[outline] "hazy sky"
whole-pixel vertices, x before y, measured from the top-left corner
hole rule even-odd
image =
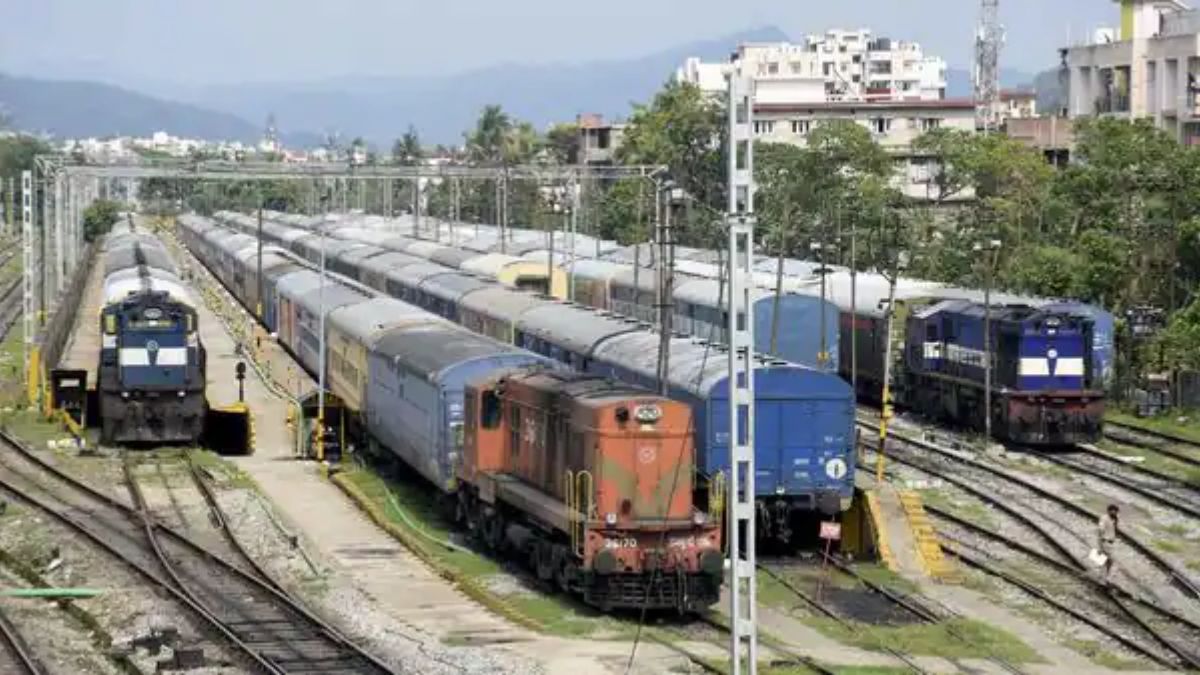
[[[131,84],[150,82],[189,84],[274,80],[304,80],[347,75],[404,75],[445,73],[500,62],[570,62],[637,56],[689,41],[712,38],[754,26],[775,24],[795,38],[832,27],[871,27],[879,34],[918,41],[959,68],[970,63],[978,0],[604,0],[600,2],[553,0],[15,0],[6,3],[0,26],[0,72],[98,78]],[[1001,0],[1001,14],[1009,35],[1002,65],[1032,71],[1057,64],[1057,47],[1117,18],[1113,0]]]

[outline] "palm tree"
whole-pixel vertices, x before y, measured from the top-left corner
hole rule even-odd
[[[408,166],[416,165],[423,156],[423,152],[417,131],[411,124],[402,137],[395,141],[392,148],[392,158],[395,163]]]
[[[488,105],[482,110],[475,129],[467,138],[468,152],[473,161],[499,163],[505,159],[505,147],[513,125],[511,118],[505,113],[499,105]]]

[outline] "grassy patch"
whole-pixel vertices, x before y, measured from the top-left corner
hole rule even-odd
[[[1147,665],[1140,661],[1122,658],[1108,651],[1097,642],[1088,640],[1074,639],[1069,639],[1064,642],[1069,648],[1084,656],[1099,666],[1115,670],[1143,670]]]
[[[997,526],[992,512],[978,500],[973,498],[963,499],[950,494],[943,490],[931,490],[920,490],[920,495],[924,503],[944,511],[950,512],[989,529],[996,529]]]
[[[47,421],[40,413],[28,408],[21,408],[5,412],[0,412],[0,422],[8,431],[22,440],[33,449],[40,451],[48,449],[47,442],[52,440],[56,441],[71,438],[59,423]]]
[[[1105,415],[1106,419],[1131,426],[1174,435],[1194,441],[1200,442],[1200,412],[1194,411],[1172,411],[1160,416],[1144,418],[1134,416],[1127,413],[1115,410],[1108,410]],[[1178,423],[1178,418],[1186,418],[1188,422]]]
[[[258,487],[252,478],[234,463],[214,452],[206,449],[194,449],[191,453],[193,462],[220,483],[222,487],[258,490]]]
[[[1162,551],[1173,554],[1183,553],[1184,547],[1175,541],[1163,539],[1157,539],[1153,542],[1155,547]]]
[[[370,468],[351,468],[340,474],[339,479],[348,483],[366,500],[374,518],[385,518],[390,531],[399,537],[405,545],[431,564],[444,576],[456,582],[470,595],[499,613],[515,621],[550,634],[575,637],[587,636],[602,639],[615,639],[630,636],[635,627],[631,622],[599,613],[562,595],[528,588],[505,571],[498,559],[470,551],[453,550],[437,542],[451,539],[452,526],[444,517],[427,487],[402,481],[387,481]]]
[[[1182,480],[1200,488],[1200,470],[1187,464],[1176,460],[1149,449],[1137,448],[1119,443],[1104,441],[1099,444],[1101,448],[1115,455],[1139,459],[1141,464],[1147,468],[1177,477]]]
[[[879,626],[853,623],[854,630],[850,630],[831,620],[823,618],[812,618],[807,621],[822,632],[843,643],[876,651],[891,647],[907,654],[937,656],[950,659],[995,657],[1018,663],[1037,662],[1042,660],[1033,649],[1011,634],[983,623],[967,619],[953,619],[933,624],[915,624],[900,626]]]

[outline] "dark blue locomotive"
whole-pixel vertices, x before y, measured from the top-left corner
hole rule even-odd
[[[103,443],[159,444],[196,443],[203,433],[206,409],[205,384],[206,353],[199,339],[197,315],[194,304],[161,242],[152,234],[134,231],[131,225],[120,225],[108,237],[102,257],[105,267],[104,302],[100,318],[101,348],[97,381],[101,424],[101,438]]]
[[[1092,353],[1094,323],[1080,314],[1021,306],[992,307],[990,322],[990,348],[992,360],[991,414],[993,434],[1003,440],[1032,445],[1064,445],[1095,441],[1101,433],[1104,403],[1100,374],[1095,372]],[[989,347],[984,338],[987,322],[984,307],[969,300],[948,300],[911,311],[906,322],[904,353],[897,383],[897,403],[928,416],[960,423],[970,421],[983,428],[985,401],[985,359]]]

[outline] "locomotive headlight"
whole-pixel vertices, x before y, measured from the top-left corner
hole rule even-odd
[[[610,512],[605,515],[605,523],[610,526],[614,526],[617,522],[617,514]]]
[[[130,395],[129,396],[129,392],[125,391],[121,392],[122,399],[128,399]]]
[[[708,519],[707,514],[701,511],[694,511],[692,519],[694,524],[698,526],[702,526],[707,523]]]
[[[182,390],[181,390],[177,392],[177,394],[179,398],[183,398],[186,396],[186,392]]]
[[[637,421],[641,423],[648,424],[656,422],[661,419],[662,413],[661,408],[656,405],[640,405],[635,409],[634,416]]]

